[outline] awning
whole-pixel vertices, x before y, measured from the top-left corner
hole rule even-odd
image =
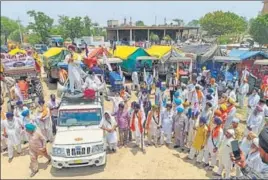
[[[214,62],[218,62],[229,63],[240,63],[242,61],[239,57],[235,57],[223,56],[214,56],[213,59]]]
[[[256,65],[268,65],[268,59],[265,59],[261,60],[257,60],[253,63]]]
[[[166,62],[189,62],[193,61],[193,59],[188,57],[173,57],[169,58]]]
[[[107,58],[109,63],[122,63],[123,61],[121,59],[117,58]],[[98,59],[98,61],[100,64],[104,64],[104,60],[102,59]]]
[[[141,57],[137,57],[136,60],[160,60],[156,57],[148,56],[139,56]]]

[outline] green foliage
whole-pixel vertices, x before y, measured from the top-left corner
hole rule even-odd
[[[77,37],[81,37],[82,35],[82,31],[84,27],[83,24],[82,18],[80,17],[76,17],[70,18],[67,16],[59,16],[59,26],[61,30],[61,33],[64,39],[68,37],[69,37],[73,40]]]
[[[168,35],[167,35],[162,39],[166,41],[171,41],[172,40],[170,36]]]
[[[217,40],[218,44],[225,45],[231,43],[232,43],[232,41],[231,37],[227,36],[221,36],[217,38]]]
[[[18,42],[20,43],[21,41],[20,33],[19,29],[17,29],[11,33],[8,37],[8,39],[13,41]]]
[[[31,44],[32,45],[41,43],[42,41],[41,37],[37,34],[29,34],[27,38],[27,42]]]
[[[249,31],[250,34],[254,40],[255,41],[262,45],[267,44],[268,44],[268,14],[264,15],[261,15],[256,18],[257,19],[252,20]]]
[[[190,21],[187,25],[187,26],[192,27],[199,27],[200,25],[199,20],[193,19],[195,20]]]
[[[137,21],[136,21],[135,25],[138,26],[145,26],[144,22],[140,20],[139,20]]]
[[[14,31],[18,29],[19,27],[18,28],[18,23],[16,21],[4,16],[1,16],[1,37],[2,35],[4,39],[4,43],[7,43],[8,36]]]
[[[245,31],[247,27],[247,22],[244,17],[239,16],[236,14],[231,12],[215,11],[216,12],[208,13],[203,17],[199,21],[201,26],[203,30],[207,31],[208,35],[221,35],[233,33],[240,33],[245,32]]]
[[[31,29],[40,36],[42,43],[46,43],[50,34],[54,20],[42,12],[37,12],[33,10],[32,11],[28,11],[27,13],[32,19],[33,17],[34,22],[30,22],[28,28]]]
[[[172,20],[178,24],[176,25],[183,26],[184,25],[184,21],[181,19],[174,19]]]
[[[159,36],[157,34],[151,33],[150,35],[150,39],[151,41],[156,43],[157,42],[160,40]]]
[[[92,28],[93,24],[91,19],[87,16],[86,16],[83,18],[83,22],[84,26],[82,31],[82,35],[85,36],[91,36],[92,34]]]

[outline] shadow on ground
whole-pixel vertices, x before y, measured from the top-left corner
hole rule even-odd
[[[86,176],[103,172],[105,168],[105,165],[103,166],[98,167],[94,166],[81,167],[71,168],[58,169],[51,167],[51,168],[50,172],[52,176],[57,177],[69,177],[82,176]]]

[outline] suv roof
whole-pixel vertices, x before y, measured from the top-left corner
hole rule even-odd
[[[97,97],[93,100],[89,99],[86,99],[82,97],[74,98],[76,97],[72,98],[69,98],[65,96],[62,97],[61,106],[76,105],[101,105],[101,100],[100,96],[95,96]]]

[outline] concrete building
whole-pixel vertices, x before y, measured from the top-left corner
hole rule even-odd
[[[268,14],[268,0],[263,0],[263,5],[262,14]]]
[[[173,40],[185,38],[189,38],[191,34],[191,36],[197,37],[199,32],[199,27],[187,27],[172,25],[147,26],[133,26],[131,21],[128,25],[124,19],[124,25],[119,25],[118,21],[112,20],[107,21],[108,26],[106,28],[107,36],[107,40],[126,41],[142,41],[149,40],[150,34],[153,33],[158,35],[160,39],[160,40],[167,35],[169,35]]]

